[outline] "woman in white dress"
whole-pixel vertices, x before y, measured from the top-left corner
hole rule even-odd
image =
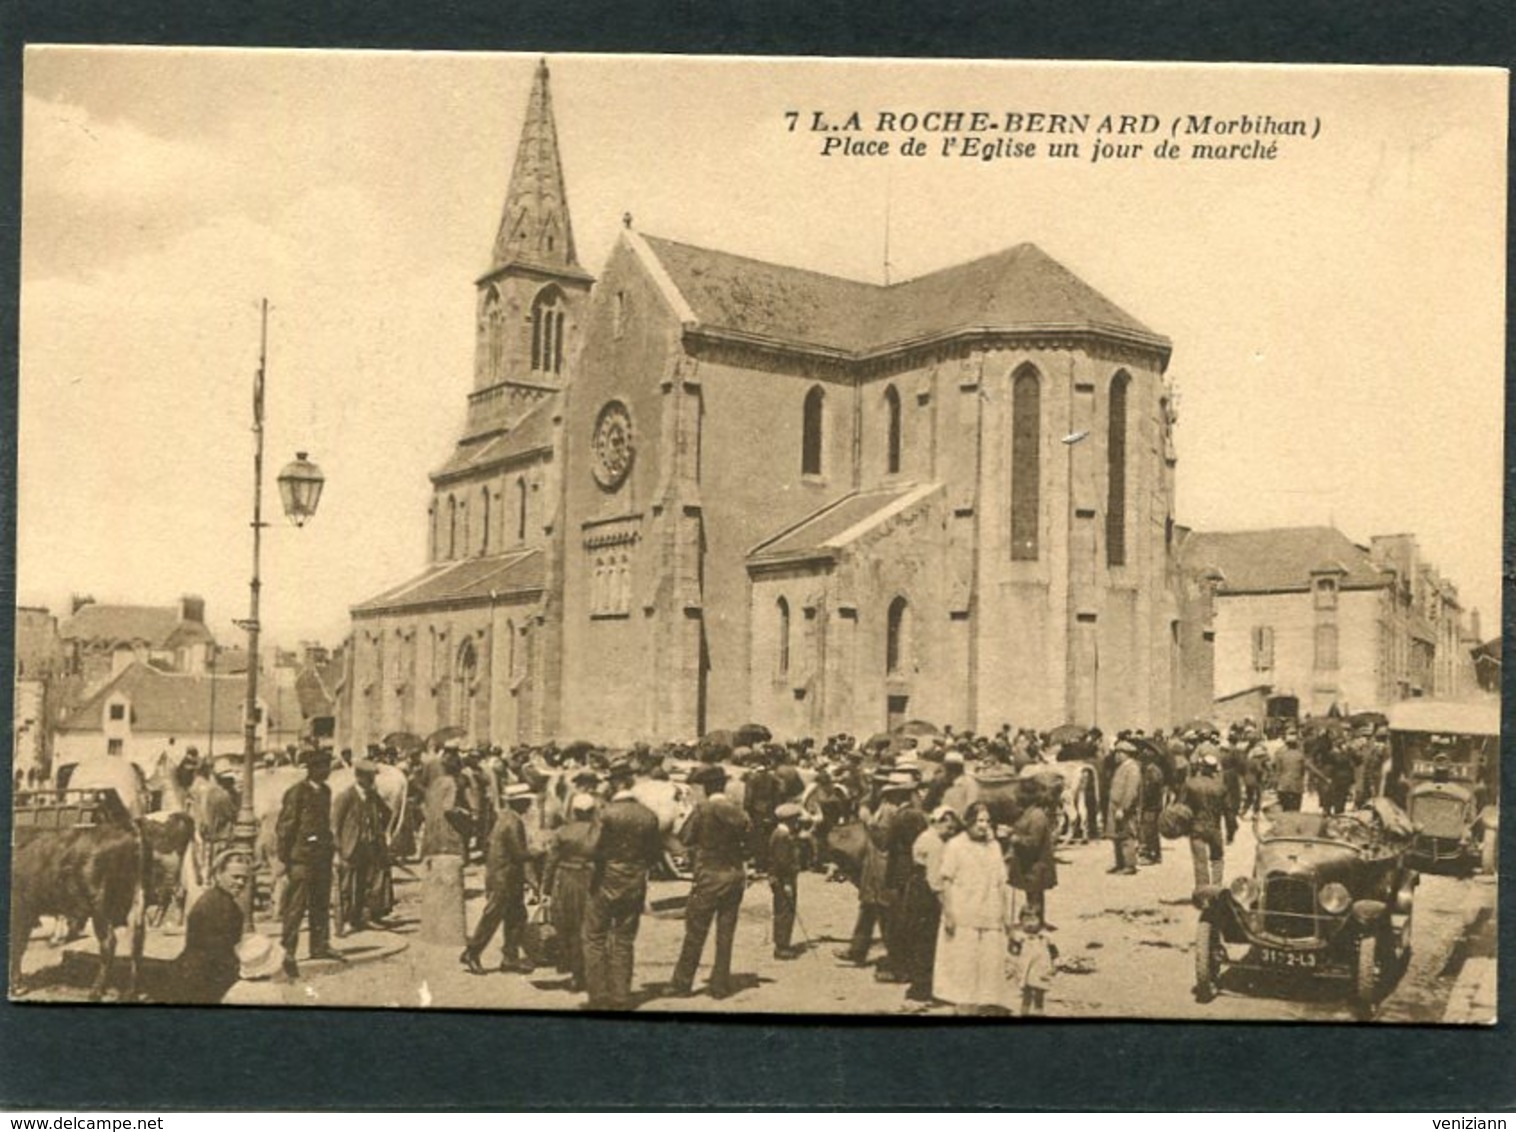
[[[957,1014],[987,1013],[990,1008],[1011,1009],[1012,989],[1006,971],[1012,899],[1000,848],[992,835],[992,822],[987,806],[976,802],[966,810],[964,832],[945,843],[940,864],[942,911],[933,975],[933,993],[938,998],[955,1004]]]

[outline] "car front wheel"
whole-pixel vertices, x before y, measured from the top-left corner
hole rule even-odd
[[[1196,981],[1194,991],[1197,1002],[1208,1003],[1216,996],[1216,983],[1218,975],[1216,928],[1210,921],[1200,920],[1197,929],[1195,961]]]
[[[1376,1001],[1379,984],[1379,975],[1376,940],[1372,934],[1365,934],[1358,940],[1355,973],[1355,1001],[1360,1010],[1366,1014],[1372,1010]]]

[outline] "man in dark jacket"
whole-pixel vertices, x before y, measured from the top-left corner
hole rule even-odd
[[[1021,780],[1018,784],[1017,801],[1021,810],[1012,827],[1009,852],[1007,856],[1008,878],[1011,885],[1025,894],[1026,909],[1035,912],[1040,922],[1046,923],[1045,891],[1057,885],[1054,827],[1048,812],[1051,800],[1046,791],[1034,780]]]
[[[1222,883],[1224,869],[1224,845],[1222,829],[1227,802],[1225,788],[1219,777],[1219,760],[1213,748],[1205,745],[1200,748],[1196,774],[1191,776],[1184,788],[1183,801],[1193,813],[1190,839],[1196,889]]]
[[[1139,815],[1139,862],[1143,864],[1159,864],[1162,858],[1162,844],[1158,827],[1167,789],[1166,775],[1155,753],[1146,752],[1140,757],[1141,777]],[[1038,907],[1039,920],[1043,918]]]
[[[885,914],[888,924],[885,934],[887,953],[875,976],[879,982],[910,982],[914,951],[926,945],[908,930],[903,915],[905,894],[914,870],[913,849],[916,840],[930,823],[921,805],[923,787],[891,784],[885,790],[886,795],[900,802],[885,830],[885,846],[886,856],[884,885],[887,896]]]
[[[1281,809],[1287,812],[1299,812],[1305,785],[1306,765],[1304,753],[1300,748],[1298,735],[1293,731],[1286,735],[1285,744],[1274,756],[1274,773],[1276,792]]]
[[[767,854],[770,837],[776,827],[775,811],[781,800],[780,782],[770,768],[770,756],[765,750],[755,754],[754,766],[743,782],[743,806],[753,832],[751,852],[755,867],[761,871],[768,869]]]
[[[798,829],[804,811],[798,803],[788,802],[779,806],[776,811],[777,824],[771,834],[768,848],[769,882],[773,899],[773,954],[775,959],[788,960],[797,958],[802,952],[791,945],[798,906],[798,877],[800,870],[800,844]]]
[[[306,778],[290,787],[285,793],[276,827],[277,852],[288,876],[284,907],[282,941],[285,953],[284,970],[291,978],[298,975],[295,958],[301,924],[309,916],[310,958],[343,959],[330,948],[330,905],[334,843],[331,825],[331,793],[328,784],[332,758],[330,748],[307,751],[305,756]]]
[[[163,997],[166,1002],[205,1005],[218,1003],[240,976],[236,948],[242,936],[243,918],[238,901],[252,874],[251,865],[245,853],[222,851],[214,866],[214,884],[201,895],[190,910],[186,921],[184,949],[171,965]]]
[[[612,799],[601,809],[591,894],[583,925],[587,1006],[592,1009],[630,1009],[635,941],[646,896],[649,870],[663,857],[663,841],[657,816],[630,793],[636,776],[630,763],[622,759],[607,770]]]
[[[681,834],[681,840],[693,859],[693,882],[686,908],[684,943],[669,986],[670,995],[681,996],[691,994],[693,981],[714,918],[716,925],[716,950],[708,988],[712,998],[726,998],[736,990],[731,983],[730,966],[738,916],[745,887],[744,861],[751,827],[747,815],[724,793],[726,774],[719,766],[712,765],[691,776],[691,783],[705,788],[708,796],[696,806]]]
[[[535,966],[521,955],[522,939],[527,921],[525,895],[530,858],[523,815],[531,807],[533,796],[529,786],[519,783],[507,786],[503,792],[506,808],[499,813],[486,844],[486,906],[459,960],[470,974],[486,974],[479,958],[498,928],[502,931],[502,960],[499,970],[510,973],[531,973]]]

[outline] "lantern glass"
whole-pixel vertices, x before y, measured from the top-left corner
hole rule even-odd
[[[324,477],[318,466],[308,460],[306,452],[298,452],[295,460],[282,469],[277,478],[282,503],[285,513],[299,527],[315,514],[324,485]]]

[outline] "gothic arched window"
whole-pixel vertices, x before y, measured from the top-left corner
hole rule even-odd
[[[1036,560],[1039,554],[1040,496],[1040,378],[1034,367],[1026,366],[1013,377],[1012,397],[1011,557],[1015,560]]]
[[[1127,406],[1130,377],[1123,370],[1112,379],[1110,391],[1107,455],[1108,464],[1107,475],[1106,541],[1108,566],[1120,566],[1126,563],[1126,496]]]
[[[550,287],[541,292],[533,303],[531,315],[532,335],[532,369],[539,372],[558,373],[562,368],[565,313],[560,303],[560,292],[555,288]]]
[[[822,387],[817,385],[808,392],[804,400],[802,439],[802,475],[821,475],[823,459],[824,393]]]
[[[896,388],[892,385],[886,388],[885,399],[888,417],[887,430],[887,471],[892,474],[898,473],[901,469],[902,425],[902,411],[901,400]]]
[[[889,606],[887,618],[886,665],[886,674],[893,675],[901,672],[907,658],[908,632],[908,601],[903,595],[894,599]]]
[[[485,338],[488,375],[492,381],[499,380],[503,373],[504,365],[505,341],[504,311],[498,289],[491,285],[485,297],[482,321],[482,330]]]
[[[777,663],[779,676],[788,675],[790,664],[790,610],[786,599],[782,596],[777,599],[776,607],[778,623],[778,642]]]

